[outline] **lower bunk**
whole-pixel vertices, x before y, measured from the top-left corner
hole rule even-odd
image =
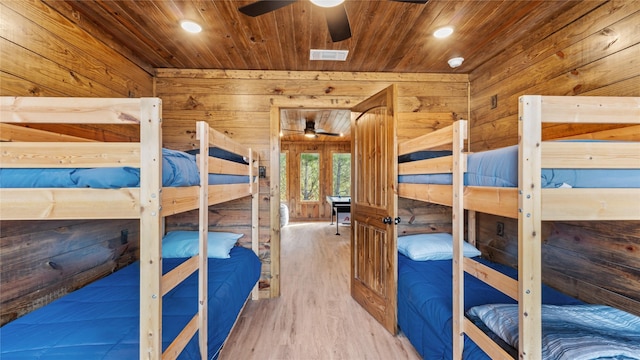
[[[398,325],[421,356],[425,359],[452,359],[453,353],[452,325],[453,319],[452,261],[448,259],[442,260],[422,260],[416,261],[398,252]],[[575,328],[567,327],[567,318],[560,319],[558,327],[568,337],[562,345],[552,341],[547,342],[551,347],[556,346],[555,353],[565,353],[565,357],[561,356],[549,356],[544,359],[597,359],[637,359],[640,353],[640,318],[608,307],[580,306],[584,303],[543,285],[542,296],[542,304],[557,305],[564,315],[575,310],[574,305],[585,310],[576,317],[583,320],[587,318],[586,312],[599,311],[594,324],[583,324],[582,329],[591,335],[604,333],[602,324],[609,322],[616,330],[608,330],[615,339],[605,341],[619,341],[603,345],[600,337],[596,340],[590,337],[579,341]],[[486,318],[487,325],[474,315],[490,315],[496,306],[492,305],[483,307],[488,304],[517,304],[514,300],[471,275],[465,274],[465,281],[464,303],[468,318],[513,356],[517,359],[517,350],[490,330],[491,320]],[[465,336],[463,355],[463,359],[490,359],[478,345]],[[515,314],[515,318],[511,317],[511,331],[515,330],[516,338],[518,331],[518,320],[517,307],[512,307],[504,313],[492,318],[499,324],[509,323],[507,313]],[[475,259],[513,278],[517,278],[517,270],[479,258]],[[616,355],[598,356],[596,351],[603,351]],[[543,329],[546,322],[553,326],[543,314]],[[577,352],[585,355],[577,358]]]
[[[140,266],[138,262],[59,299],[0,328],[0,359],[138,359],[139,353]],[[208,359],[216,359],[239,314],[260,276],[261,262],[253,251],[244,247],[234,246],[229,252],[229,258],[208,258]],[[165,295],[163,299],[162,343],[164,351],[198,310],[198,276],[196,272]],[[198,339],[195,335],[186,346],[178,359],[200,359]],[[187,258],[163,258],[163,274],[184,262]]]

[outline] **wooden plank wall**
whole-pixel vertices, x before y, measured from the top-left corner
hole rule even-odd
[[[62,96],[107,97],[150,96],[154,93],[151,69],[141,67],[114,51],[115,45],[98,41],[40,1],[0,1],[0,96]],[[39,307],[63,295],[114,271],[136,259],[139,252],[139,226],[137,220],[111,220],[107,221],[1,221],[0,228],[0,325]],[[55,130],[82,137],[110,141],[125,141],[139,137],[136,128],[55,127]],[[120,234],[125,230],[129,234],[125,237]]]
[[[444,206],[436,204],[426,204],[419,201],[403,198],[399,198],[398,203],[398,215],[401,219],[397,232],[398,236],[408,235],[422,233],[438,233],[443,232],[448,233],[452,233],[451,212],[451,207]]]
[[[309,141],[307,142],[297,142],[281,143],[281,152],[287,153],[287,200],[290,221],[307,221],[324,220],[329,221],[331,214],[331,208],[326,200],[326,196],[333,195],[332,182],[332,153],[351,153],[351,146],[350,142],[331,142]],[[300,154],[306,152],[317,153],[320,154],[321,167],[321,179],[319,201],[301,201],[300,196]]]
[[[270,173],[270,115],[273,107],[283,108],[347,109],[392,84],[398,84],[400,109],[398,126],[399,142],[450,124],[454,120],[468,117],[468,79],[466,75],[450,74],[412,74],[264,71],[165,69],[156,69],[156,92],[163,99],[164,119],[164,140],[166,145],[185,148],[195,146],[194,135],[191,130],[193,121],[202,120],[240,142],[254,147],[260,154],[260,164]],[[260,256],[263,261],[263,275],[261,281],[261,298],[279,296],[279,241],[270,237],[279,235],[279,226],[274,225],[269,212],[271,198],[280,199],[272,190],[269,177],[260,181]],[[226,210],[220,208],[221,217]]]
[[[640,27],[640,1],[611,1],[603,4],[592,2],[582,2],[570,13],[559,14],[555,22],[541,25],[539,32],[523,39],[518,45],[507,50],[471,73],[471,151],[478,151],[517,144],[517,98],[522,94],[563,95],[640,96]],[[545,223],[543,229],[546,239],[543,245],[543,281],[569,294],[589,302],[608,303],[640,315],[640,222],[578,222],[574,223]],[[515,266],[517,250],[517,223],[512,220],[479,214],[479,246],[490,258]],[[568,136],[591,130],[592,127],[556,126],[544,130],[545,138]],[[497,221],[505,224],[505,236],[497,236]],[[497,96],[497,108],[491,109],[491,96]]]

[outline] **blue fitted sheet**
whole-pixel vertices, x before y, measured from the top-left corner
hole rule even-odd
[[[131,167],[120,167],[116,168],[99,168],[25,169],[18,169],[8,168],[0,169],[0,188],[112,188],[139,187],[140,179],[140,169]],[[199,174],[195,155],[173,150],[163,149],[162,178],[162,186],[169,187],[193,186],[199,184]],[[250,177],[239,175],[209,174],[209,185],[247,183]]]
[[[7,324],[0,329],[0,359],[137,359],[139,350],[139,262],[131,265]],[[260,275],[260,260],[249,248],[233,247],[230,259],[209,259],[208,273],[209,278],[208,293],[209,314],[208,319],[208,358],[216,358],[244,303]],[[163,298],[163,348],[164,350],[197,311],[197,271]],[[200,359],[197,334],[187,345],[179,359]],[[163,268],[165,272],[174,267],[186,259],[163,259]]]
[[[518,146],[511,146],[504,148],[469,154],[467,164],[467,171],[464,176],[465,185],[474,186],[518,187]],[[577,188],[635,188],[640,187],[640,169],[542,169],[542,188],[557,188],[563,186]],[[452,174],[431,174],[429,175],[401,175],[398,179],[400,183],[438,184],[452,184]]]
[[[398,252],[398,324],[402,332],[406,334],[413,346],[424,359],[452,359],[452,260],[422,261],[413,261]],[[491,303],[515,303],[512,299],[472,276],[465,273],[465,311],[476,305]],[[549,304],[580,304],[581,302],[558,292],[543,285],[542,296],[543,302]],[[475,343],[469,339],[465,337],[463,354],[465,359],[490,359]],[[480,259],[481,262],[514,278],[517,276],[517,271],[506,266]]]

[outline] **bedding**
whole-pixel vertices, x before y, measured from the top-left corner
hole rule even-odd
[[[464,176],[464,185],[475,186],[518,187],[518,147],[515,145],[504,148],[469,154],[467,160],[467,171]],[[577,188],[635,188],[640,187],[640,169],[542,169],[542,188],[572,187]],[[400,175],[398,179],[400,183],[440,184],[447,185],[452,183],[452,174],[431,174],[429,175]],[[414,160],[419,158],[415,155]]]
[[[199,231],[170,231],[162,238],[162,258],[186,258],[194,256],[199,253]],[[208,232],[207,240],[207,256],[210,258],[219,258],[224,259],[230,257],[230,252],[237,242],[244,234],[224,232],[219,232]]]
[[[406,334],[413,346],[424,359],[452,359],[452,260],[414,261],[399,253],[398,258],[398,324],[402,332]],[[512,299],[469,274],[465,274],[465,310],[474,306],[491,303],[515,303]],[[549,304],[582,304],[577,300],[573,299],[550,288],[543,286],[542,295],[543,302]],[[465,337],[464,346],[464,359],[490,359],[475,343],[469,339]],[[476,258],[481,262],[514,278],[517,276],[517,271],[509,267]]]
[[[623,359],[640,359],[640,318],[624,311],[603,305],[542,305],[542,354],[544,359],[565,360]],[[468,314],[479,319],[494,333],[510,345],[516,347],[518,343],[518,310],[517,305],[509,304],[488,304],[474,307],[468,310]]]
[[[35,169],[7,168],[0,169],[0,188],[110,188],[139,187],[140,177],[140,169],[130,167],[118,167],[116,168],[79,168],[45,169],[39,168]],[[173,187],[194,186],[199,184],[199,172],[195,156],[184,152],[166,149],[162,149],[163,160],[162,169],[162,184],[166,187]],[[209,174],[209,185],[247,183],[250,177],[241,175]]]
[[[397,245],[399,252],[404,255],[415,261],[438,260],[447,260],[453,258],[453,238],[451,234],[447,233],[428,233],[424,234],[416,234],[412,235],[398,236]],[[475,257],[481,255],[480,251],[472,245],[467,242],[463,242],[463,255],[466,257]]]
[[[139,263],[134,263],[110,275],[7,324],[0,329],[0,359],[137,359],[139,350],[139,284],[140,272]],[[209,259],[208,268],[209,283],[208,288],[208,305],[210,309],[208,319],[208,358],[216,358],[240,311],[260,275],[260,261],[252,250],[241,247],[233,247],[230,259]],[[198,306],[197,297],[198,282],[196,272],[163,297],[163,349],[165,349],[197,311]],[[187,345],[179,359],[200,359],[197,335]],[[164,259],[163,272],[168,272],[186,259]]]

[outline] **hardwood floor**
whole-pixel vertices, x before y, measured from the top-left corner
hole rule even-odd
[[[392,336],[351,298],[349,287],[350,232],[348,227],[340,226],[340,236],[335,235],[336,228],[325,222],[293,223],[282,229],[281,250],[281,298],[251,301],[246,306],[220,355],[220,360],[253,359],[293,359],[298,360],[317,359],[421,359],[404,334]]]

